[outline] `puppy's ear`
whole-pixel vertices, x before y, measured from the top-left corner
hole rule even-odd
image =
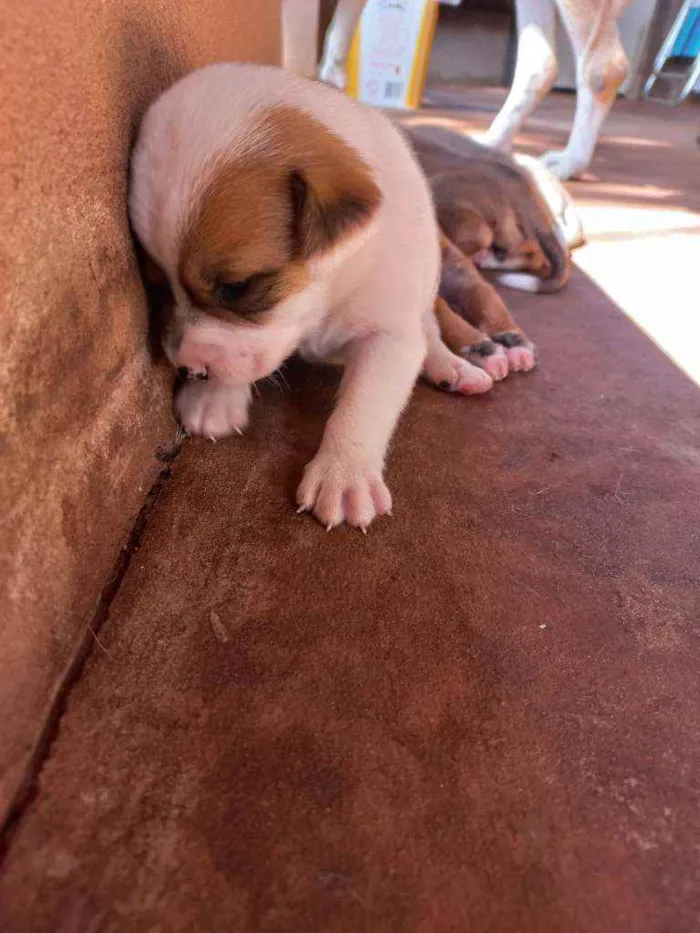
[[[316,135],[314,149],[298,168],[292,170],[289,175],[289,186],[292,205],[292,232],[293,250],[298,257],[310,258],[328,251],[347,236],[361,229],[370,221],[381,203],[382,197],[369,168],[357,153],[342,141],[320,127]]]

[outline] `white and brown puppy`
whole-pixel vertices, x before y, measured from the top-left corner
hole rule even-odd
[[[385,454],[393,429],[420,372],[443,388],[466,393],[487,391],[492,377],[449,351],[441,341],[434,310],[440,263],[438,232],[428,185],[406,142],[385,117],[325,87],[272,67],[220,63],[190,74],[159,97],[145,115],[132,158],[129,207],[133,228],[150,257],[166,274],[175,300],[162,342],[172,366],[195,377],[182,386],[174,404],[187,433],[219,438],[246,428],[252,383],[272,373],[296,350],[308,359],[340,362],[346,367],[336,407],[327,424],[319,451],[307,467],[296,497],[301,510],[311,510],[328,528],[346,522],[364,529],[376,515],[389,513],[392,501],[383,479]]]

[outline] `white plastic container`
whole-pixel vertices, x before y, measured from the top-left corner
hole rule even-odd
[[[354,38],[347,63],[348,82],[347,93],[368,104],[383,108],[414,109],[420,105],[438,14],[438,0],[368,0]]]

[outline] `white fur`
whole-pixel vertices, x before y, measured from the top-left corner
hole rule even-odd
[[[536,293],[540,291],[542,282],[538,277],[531,274],[519,272],[505,272],[496,275],[496,280],[502,285],[509,288],[532,293]]]
[[[130,210],[134,229],[148,251],[168,274],[176,297],[175,327],[164,340],[171,363],[209,374],[209,381],[185,385],[175,405],[187,431],[217,437],[245,427],[250,383],[274,371],[296,349],[311,358],[342,361],[346,367],[336,408],[327,424],[320,450],[308,467],[298,493],[298,502],[330,527],[345,521],[365,528],[375,515],[389,511],[391,500],[382,479],[386,449],[397,420],[424,362],[429,377],[458,391],[470,391],[461,371],[469,364],[450,353],[440,341],[433,312],[440,263],[437,230],[428,184],[403,139],[386,118],[323,86],[270,67],[221,63],[190,74],[160,97],[146,114],[132,159]],[[384,198],[371,223],[312,264],[310,285],[275,308],[267,322],[253,325],[223,322],[193,308],[177,282],[179,241],[190,210],[221,161],[240,154],[274,153],[260,128],[261,116],[271,107],[286,104],[304,110],[357,150],[371,170]]]

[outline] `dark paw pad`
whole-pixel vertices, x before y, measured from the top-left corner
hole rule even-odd
[[[510,348],[518,346],[525,346],[527,343],[526,339],[521,334],[514,332],[505,332],[493,336],[493,341],[507,348]]]
[[[473,345],[469,349],[470,355],[485,357],[492,356],[496,349],[492,341],[488,340],[485,340]]]

